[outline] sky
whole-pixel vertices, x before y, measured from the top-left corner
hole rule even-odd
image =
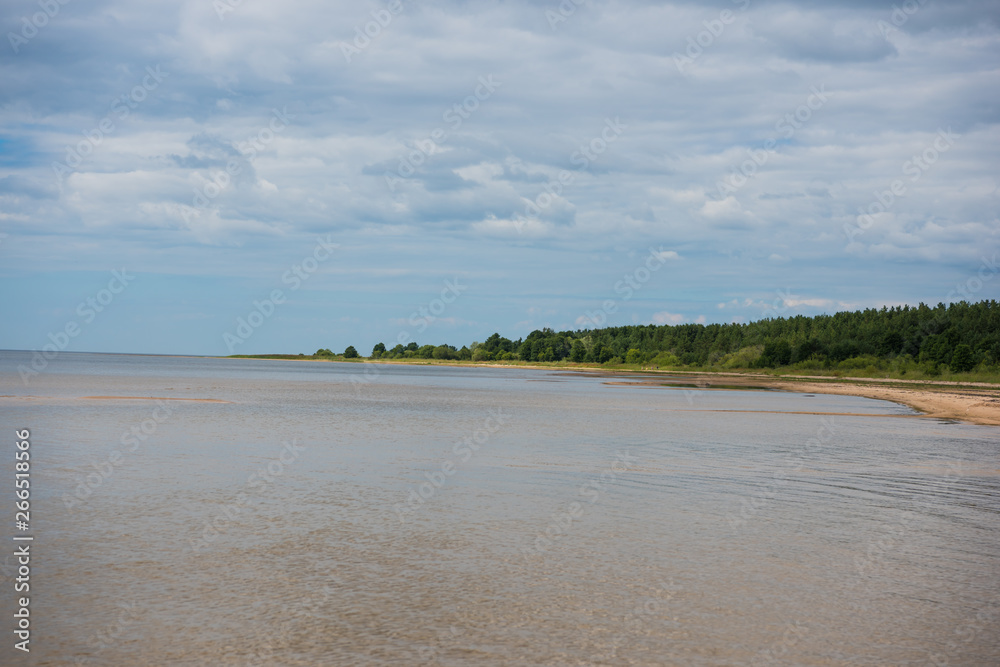
[[[514,340],[543,327],[566,330],[630,324],[726,323],[896,305],[1000,298],[1000,172],[1000,4],[994,1],[659,2],[582,0],[449,2],[203,0],[159,1],[2,0],[0,59],[0,267],[5,315],[0,321],[0,349],[186,354],[307,353],[401,342],[469,344],[497,332]]]

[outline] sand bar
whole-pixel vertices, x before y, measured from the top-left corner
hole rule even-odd
[[[766,389],[804,393],[849,395],[896,402],[921,411],[921,417],[959,420],[981,425],[1000,426],[1000,386],[983,383],[962,383],[853,378],[849,380],[840,378],[809,376],[775,376],[751,374],[719,373],[695,373],[675,374],[643,372],[639,381],[617,382],[613,384],[640,384],[664,386],[693,387],[701,389],[731,389],[735,388]],[[618,379],[625,377],[637,378],[637,375],[607,374]]]

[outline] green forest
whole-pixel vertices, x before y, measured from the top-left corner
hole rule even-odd
[[[887,307],[826,315],[766,319],[749,323],[713,324],[639,325],[557,332],[548,328],[532,331],[526,338],[513,340],[495,333],[484,341],[458,347],[448,344],[374,345],[369,360],[429,360],[504,363],[549,363],[553,365],[580,364],[639,369],[738,370],[763,370],[767,372],[818,371],[834,375],[947,379],[956,375],[961,379],[1000,380],[1000,303],[991,300],[971,303]],[[257,355],[272,358],[306,358],[361,362],[365,359],[350,345],[340,354],[324,348],[311,355]]]
[[[637,325],[574,331],[533,330],[525,339],[512,340],[495,333],[484,341],[459,348],[448,344],[422,346],[414,342],[389,348],[380,342],[372,351],[370,359],[431,359],[482,362],[567,362],[648,368],[692,368],[709,370],[776,369],[843,371],[850,375],[910,375],[936,377],[945,374],[978,372],[993,375],[1000,372],[1000,303],[992,300],[972,304],[965,302],[930,307],[925,304],[839,313],[812,317],[798,316],[728,324]]]

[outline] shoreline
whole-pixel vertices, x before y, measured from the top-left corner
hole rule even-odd
[[[884,378],[847,378],[832,376],[777,376],[753,373],[727,372],[635,370],[617,370],[591,366],[567,367],[480,362],[472,363],[450,363],[446,361],[437,361],[430,364],[414,364],[392,360],[365,362],[414,365],[482,366],[496,368],[535,368],[567,373],[580,373],[611,378],[617,377],[634,378],[649,377],[651,385],[673,384],[691,386],[690,379],[697,388],[707,389],[748,388],[767,389],[800,393],[817,393],[854,396],[888,401],[904,405],[921,413],[919,417],[953,420],[986,426],[1000,426],[1000,385],[979,382],[963,383],[948,381],[935,382],[931,381]]]
[[[818,376],[778,376],[732,373],[696,373],[678,374],[653,371],[641,373],[650,377],[650,381],[639,384],[664,385],[663,380],[676,379],[679,386],[692,386],[680,380],[693,380],[696,387],[702,389],[747,388],[767,389],[800,393],[846,395],[889,401],[904,405],[920,412],[919,417],[956,420],[984,426],[1000,426],[1000,386],[983,383],[934,383],[925,381],[897,380],[882,378],[855,378],[848,380],[842,378]],[[631,376],[619,373],[616,377]]]
[[[940,390],[882,386],[874,383],[866,386],[859,383],[833,382],[809,384],[809,392],[857,396],[899,403],[915,409],[927,418],[951,419],[986,426],[1000,426],[1000,388],[989,391],[960,391],[957,386],[950,390],[944,388]],[[784,387],[789,391],[801,391],[803,385],[794,381],[776,382],[776,386]]]
[[[452,360],[374,360],[362,358],[345,363],[355,363],[418,366],[440,365],[444,366],[547,370],[559,373],[577,373],[612,378],[645,378],[646,382],[632,382],[628,384],[646,384],[658,386],[673,384],[704,389],[753,388],[805,393],[817,393],[854,396],[898,403],[919,411],[920,417],[955,420],[985,426],[1000,426],[1000,385],[978,382],[933,381],[884,378],[849,378],[832,376],[796,375],[779,376],[746,372],[725,371],[721,372],[631,369],[610,369],[597,366],[553,366],[521,362],[456,362]],[[285,358],[277,361],[323,361],[327,360]]]

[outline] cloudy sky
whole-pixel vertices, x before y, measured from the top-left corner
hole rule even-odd
[[[537,328],[573,329],[608,324],[751,321],[764,317],[949,300],[961,284],[973,299],[1000,298],[998,268],[982,270],[1000,249],[1000,31],[1000,6],[995,1],[821,2],[658,2],[585,0],[450,2],[203,0],[159,1],[3,0],[0,66],[0,270],[5,302],[0,348],[205,354],[337,351],[352,343],[365,355],[376,341],[467,344],[496,332],[516,339]]]

